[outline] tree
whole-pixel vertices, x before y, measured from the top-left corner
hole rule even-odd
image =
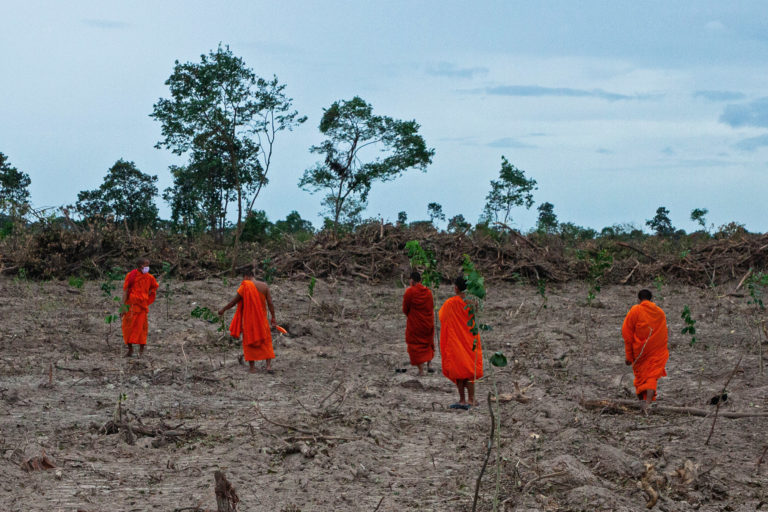
[[[75,207],[77,212],[86,219],[97,217],[113,216],[116,222],[124,221],[134,229],[153,225],[157,222],[158,209],[154,202],[158,192],[156,185],[157,176],[150,176],[140,171],[134,163],[120,159],[108,170],[103,182],[98,189],[82,191],[78,193],[78,199]]]
[[[162,140],[155,145],[159,148],[168,148],[180,156],[192,151],[191,165],[207,166],[214,162],[207,170],[221,173],[214,181],[220,183],[219,198],[227,202],[233,194],[237,207],[237,229],[235,239],[236,249],[243,229],[242,220],[252,209],[261,190],[267,183],[267,176],[271,163],[275,138],[278,132],[291,129],[307,120],[292,109],[292,100],[284,94],[285,86],[274,76],[270,81],[260,78],[226,47],[220,45],[217,50],[201,56],[200,63],[175,63],[173,73],[165,83],[170,89],[171,99],[158,99],[150,116],[162,123]],[[191,180],[168,194],[173,198],[176,192],[205,190],[205,182]],[[180,205],[185,204],[185,197],[175,201]]]
[[[649,227],[659,236],[670,236],[675,233],[675,229],[672,225],[671,221],[669,218],[669,210],[665,207],[662,206],[657,209],[656,214],[653,219],[647,220],[645,224]]]
[[[547,202],[540,204],[537,209],[539,213],[537,223],[537,230],[544,233],[552,233],[556,232],[558,224],[557,217],[554,212],[554,204]]]
[[[400,225],[405,225],[407,222],[407,212],[403,211],[399,211],[397,217],[397,224]]]
[[[324,155],[324,161],[305,171],[299,183],[301,188],[312,193],[325,189],[327,193],[323,201],[327,213],[333,216],[332,224],[336,230],[341,222],[357,219],[366,205],[367,197],[373,183],[393,180],[409,169],[416,168],[425,171],[434,154],[434,149],[428,149],[422,136],[417,133],[420,127],[415,121],[403,121],[384,116],[374,115],[372,106],[357,96],[348,101],[342,100],[335,102],[325,110],[319,125],[319,130],[326,138],[321,144],[310,148],[310,152]],[[379,149],[380,157],[370,154],[375,149]]]
[[[279,220],[275,222],[275,229],[283,233],[307,233],[311,234],[314,232],[314,228],[311,222],[302,218],[298,212],[294,210],[289,213],[284,220]]]
[[[452,233],[463,232],[470,228],[471,224],[467,222],[462,214],[458,214],[451,218],[448,223],[447,230]]]
[[[510,217],[511,208],[523,206],[528,210],[533,204],[532,191],[537,189],[537,182],[531,178],[526,178],[524,171],[517,168],[508,162],[506,158],[502,155],[502,164],[498,181],[491,180],[491,190],[486,197],[486,203],[483,215],[487,222],[495,221],[507,224]]]
[[[0,152],[0,213],[2,213],[13,216],[17,214],[21,208],[29,205],[29,193],[28,188],[31,182],[29,176],[11,165],[6,155]]]
[[[430,221],[434,224],[435,221],[444,221],[446,217],[442,210],[442,206],[439,203],[433,202],[429,203],[427,208],[430,219]]]
[[[191,153],[189,165],[183,166],[174,166],[170,168],[174,184],[164,191],[163,197],[171,207],[171,218],[174,224],[188,230],[198,230],[206,226],[218,239],[222,238],[226,226],[229,207],[237,198],[237,184],[229,166],[219,158],[218,154],[195,150]]]
[[[703,230],[707,231],[706,230],[706,219],[705,217],[708,213],[708,209],[704,208],[705,209],[696,208],[691,211],[690,218],[693,221],[699,223]]]

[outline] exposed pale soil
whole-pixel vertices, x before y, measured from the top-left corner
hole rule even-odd
[[[478,385],[481,406],[467,412],[446,409],[456,399],[454,386],[438,372],[422,379],[394,371],[407,365],[400,282],[373,286],[357,282],[319,281],[310,313],[306,282],[277,281],[272,288],[279,321],[292,335],[276,338],[276,375],[250,374],[236,360],[241,348],[216,332],[215,326],[189,316],[196,304],[216,309],[228,301],[238,284],[232,281],[173,282],[169,316],[162,295],[151,309],[149,343],[145,359],[121,359],[122,344],[117,328],[106,342],[104,317],[115,305],[102,297],[99,282],[89,282],[79,291],[62,282],[38,283],[1,278],[0,283],[0,511],[170,511],[192,507],[215,510],[213,471],[222,468],[238,492],[242,511],[470,511],[474,486],[487,446],[490,418],[485,398],[490,388],[487,379]],[[637,484],[645,477],[661,495],[655,510],[678,511],[768,510],[768,459],[758,471],[757,461],[768,443],[768,418],[719,419],[709,447],[704,445],[713,419],[656,413],[647,418],[630,409],[620,414],[582,408],[580,398],[632,399],[631,373],[625,367],[619,328],[638,287],[605,286],[595,307],[585,308],[586,285],[575,283],[549,290],[548,307],[537,312],[542,301],[533,287],[503,283],[490,285],[483,318],[494,328],[483,337],[486,360],[496,350],[504,351],[512,364],[496,375],[501,393],[513,391],[515,381],[532,401],[501,403],[501,511],[645,510],[646,496]],[[734,283],[719,289],[663,286],[659,303],[667,312],[670,330],[669,377],[661,382],[659,404],[710,408],[709,399],[718,393],[742,354],[742,362],[730,385],[723,410],[768,412],[768,378],[759,374],[757,336],[746,297],[727,296]],[[121,413],[135,425],[198,428],[204,435],[168,442],[138,434],[131,445],[124,434],[103,429],[115,416],[122,393]],[[698,342],[693,348],[680,333],[682,305],[689,305],[697,322]],[[482,486],[479,510],[491,510],[496,466],[493,454]],[[56,465],[55,470],[24,472],[20,463],[44,452]],[[438,291],[439,303],[449,297],[447,285]]]

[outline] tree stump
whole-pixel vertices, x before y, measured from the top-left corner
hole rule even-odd
[[[215,492],[218,512],[237,512],[237,505],[240,501],[233,486],[226,478],[223,471],[217,471],[214,473],[215,483]]]

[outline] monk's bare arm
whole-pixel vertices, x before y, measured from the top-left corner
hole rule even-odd
[[[268,309],[270,313],[271,321],[271,325],[276,325],[276,321],[275,312],[269,288],[267,287],[265,296],[267,304]]]
[[[218,315],[221,316],[228,310],[237,305],[242,299],[242,297],[238,294],[235,295],[235,296],[228,304],[218,311]]]

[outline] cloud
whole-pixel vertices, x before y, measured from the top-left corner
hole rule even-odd
[[[513,138],[509,137],[498,139],[486,144],[488,147],[501,148],[533,148],[536,147],[519,141]]]
[[[725,31],[726,27],[720,20],[714,20],[709,22],[704,25],[705,30],[711,33],[721,33]]]
[[[711,90],[700,90],[693,93],[693,98],[702,98],[711,101],[731,101],[743,99],[746,96],[742,93],[733,91]]]
[[[615,153],[614,151],[604,148],[598,148],[596,151],[597,153],[605,155],[610,155]]]
[[[676,151],[670,146],[667,146],[661,150],[661,153],[668,156],[672,156],[676,155]]]
[[[719,119],[720,121],[733,127],[753,126],[760,127],[768,127],[768,97],[763,97],[755,100],[749,103],[741,104],[733,104],[727,105]]]
[[[768,146],[768,135],[759,136],[745,139],[738,142],[735,146],[739,149],[746,151],[753,151],[759,148]]]
[[[591,89],[591,90],[567,88],[553,88],[534,85],[509,85],[505,86],[488,87],[483,89],[469,90],[465,92],[504,96],[540,97],[543,96],[566,97],[575,97],[596,98],[611,101],[641,99],[646,99],[649,97],[636,95],[631,96],[607,91],[600,89]]]
[[[107,29],[123,29],[129,27],[129,23],[114,20],[100,19],[84,19],[80,21],[86,25],[94,28]]]
[[[460,68],[453,64],[446,62],[440,62],[435,65],[427,67],[426,72],[431,75],[436,76],[442,76],[454,78],[472,78],[478,75],[483,75],[488,73],[488,68],[482,67],[476,67]]]

